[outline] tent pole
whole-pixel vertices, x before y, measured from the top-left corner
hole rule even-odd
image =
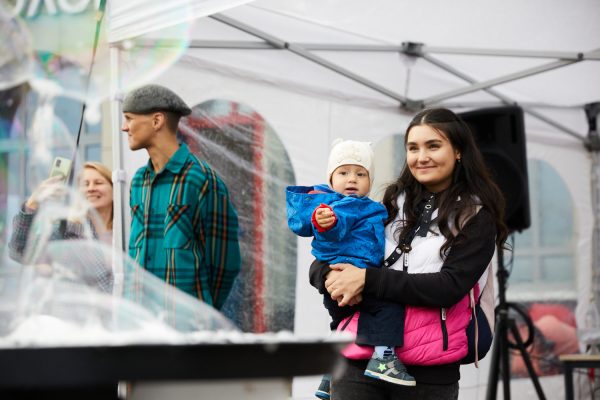
[[[591,187],[593,214],[592,255],[591,269],[590,274],[591,284],[589,287],[589,301],[582,305],[583,310],[582,314],[583,321],[578,321],[578,337],[581,342],[588,346],[588,352],[592,346],[600,344],[600,249],[600,132],[597,125],[600,121],[600,102],[585,104],[586,115],[589,127],[586,147],[590,152],[592,165],[591,166]]]
[[[358,83],[400,102],[402,106],[406,105],[408,99],[403,96],[354,73],[312,53],[297,45],[289,43],[255,28],[223,15],[215,14],[211,18],[240,30],[254,36],[264,40],[277,49],[287,49],[293,53],[309,60],[342,75]]]
[[[422,46],[423,52],[435,54],[475,55],[484,56],[510,57],[523,58],[539,58],[569,60],[600,60],[600,54],[597,52],[568,52],[524,50],[466,48],[438,47],[439,46]],[[376,52],[403,53],[403,45],[373,44],[343,44],[299,42],[293,44],[299,46],[308,51],[365,52]],[[248,49],[268,49],[273,47],[261,41],[231,40],[191,40],[187,48]],[[155,46],[154,40],[138,40],[136,45],[142,45]],[[179,42],[174,42],[175,46]]]
[[[578,133],[567,127],[529,108],[524,108],[524,111],[528,114],[546,123],[583,142],[586,141]],[[422,54],[422,57],[426,60],[435,65],[470,83],[476,82],[476,80],[452,67],[431,56],[426,54]],[[489,87],[483,88],[483,90],[496,97],[508,105],[516,104],[516,102]]]
[[[538,51],[532,50],[519,50],[497,49],[463,48],[442,47],[430,46],[423,46],[423,51],[427,53],[442,54],[471,55],[508,57],[527,58],[545,58],[567,60],[579,61],[583,59],[594,59],[594,55],[590,53],[589,55],[579,52]]]
[[[585,139],[584,139],[574,131],[571,129],[547,117],[534,110],[530,109],[524,108],[524,111],[530,115],[552,126],[581,141],[585,142]]]
[[[121,175],[124,174],[123,165],[122,148],[121,144],[122,140],[120,128],[120,111],[121,109],[120,100],[121,95],[120,90],[120,50],[119,46],[112,45],[110,49],[111,77],[111,112],[112,150],[114,195],[114,210],[113,237],[114,243],[118,250],[124,250],[125,247],[122,215],[123,217],[123,189],[125,181]]]
[[[285,49],[287,43],[283,40],[241,22],[234,19],[221,14],[214,14],[209,17],[222,23],[264,40],[272,46],[278,49]]]
[[[113,265],[114,281],[113,294],[120,294],[122,288],[124,272],[123,257],[116,256],[121,254],[125,251],[124,218],[124,188],[126,180],[126,174],[123,168],[122,143],[122,137],[120,129],[120,113],[121,115],[120,92],[121,88],[120,65],[121,50],[119,44],[115,44],[110,47],[111,90],[110,105],[112,141],[113,179]]]
[[[470,93],[501,84],[524,78],[533,75],[559,68],[579,62],[580,60],[559,60],[553,62],[527,69],[514,73],[509,74],[485,81],[474,83],[467,87],[449,91],[441,94],[424,99],[423,102],[426,105],[434,104],[446,99]]]
[[[346,69],[332,63],[294,44],[288,44],[288,50],[296,54],[320,65],[346,77],[360,84],[370,88],[380,93],[398,101],[402,106],[406,105],[408,100],[407,98],[371,81],[352,72]]]
[[[585,60],[600,60],[600,55],[598,49],[586,53],[514,50],[475,49],[463,48],[427,47],[420,43],[405,42],[401,46],[387,45],[369,45],[301,44],[293,44],[222,14],[215,14],[209,17],[263,40],[267,43],[240,41],[205,41],[199,40],[191,42],[189,48],[202,48],[273,49],[287,50],[344,76],[362,85],[400,102],[401,106],[409,110],[418,110],[437,103],[443,100],[481,90],[488,92],[508,105],[517,103],[490,88],[494,86],[569,65]],[[310,52],[310,50],[399,52],[403,54],[422,57],[431,63],[457,76],[470,83],[468,87],[454,90],[421,100],[414,100],[394,92],[325,59]],[[560,58],[553,62],[489,80],[480,82],[466,75],[425,53],[426,51],[436,53],[497,56],[541,58]],[[586,142],[578,133],[530,108],[525,107],[524,111],[530,115],[550,125],[583,142]]]
[[[600,327],[600,320],[598,320],[598,313],[600,309],[600,263],[599,259],[600,255],[600,153],[597,151],[591,151],[591,158],[592,162],[591,169],[592,180],[591,181],[592,203],[594,219],[593,225],[592,244],[591,283],[590,287],[589,300],[585,307],[583,326],[578,329],[578,335],[580,340],[588,346],[596,345],[600,344],[600,335],[598,334]]]

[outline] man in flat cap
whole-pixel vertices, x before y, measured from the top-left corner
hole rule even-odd
[[[125,97],[122,105],[124,118],[122,130],[128,134],[129,147],[133,150],[146,149],[150,158],[147,164],[138,170],[132,180],[130,194],[130,202],[132,219],[128,253],[139,265],[168,283],[218,309],[222,307],[240,269],[240,255],[237,214],[230,200],[226,186],[206,162],[191,154],[187,145],[178,142],[176,134],[180,118],[190,114],[191,110],[180,97],[167,88],[157,85],[147,85],[134,90]]]

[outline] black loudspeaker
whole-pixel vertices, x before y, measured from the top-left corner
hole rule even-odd
[[[502,107],[481,109],[459,114],[462,119],[470,126],[479,147],[495,181],[504,195],[506,203],[505,216],[505,223],[510,231],[521,231],[530,227],[531,221],[530,212],[524,118],[522,109],[517,106]]]

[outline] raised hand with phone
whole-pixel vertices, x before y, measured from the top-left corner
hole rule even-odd
[[[53,162],[52,167],[50,173],[50,178],[57,176],[62,176],[63,180],[66,180],[69,176],[72,164],[71,160],[61,157],[56,157]]]
[[[68,159],[60,157],[56,157],[54,160],[50,171],[49,178],[41,182],[33,191],[29,198],[26,200],[25,205],[26,209],[30,211],[34,211],[38,209],[40,203],[47,200],[51,200],[58,201],[60,198],[65,196],[67,192],[65,185],[66,180],[70,172],[72,162]]]
[[[74,239],[81,238],[87,228],[91,228],[92,235],[110,243],[112,239],[113,199],[111,170],[102,164],[94,162],[86,162],[77,179],[79,192],[89,202],[88,213],[80,218],[69,220],[57,225],[52,235],[52,239]],[[9,254],[15,261],[24,261],[25,254],[34,219],[40,208],[40,204],[50,201],[59,202],[70,194],[66,181],[70,173],[71,161],[63,158],[55,158],[50,173],[50,177],[35,188],[13,220],[13,231],[9,243]]]

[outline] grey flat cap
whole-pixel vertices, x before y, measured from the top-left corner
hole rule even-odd
[[[169,111],[184,116],[189,115],[192,111],[179,96],[169,89],[160,85],[150,84],[133,90],[126,95],[123,101],[122,108],[123,112],[127,112],[139,114],[145,114],[160,111]]]

